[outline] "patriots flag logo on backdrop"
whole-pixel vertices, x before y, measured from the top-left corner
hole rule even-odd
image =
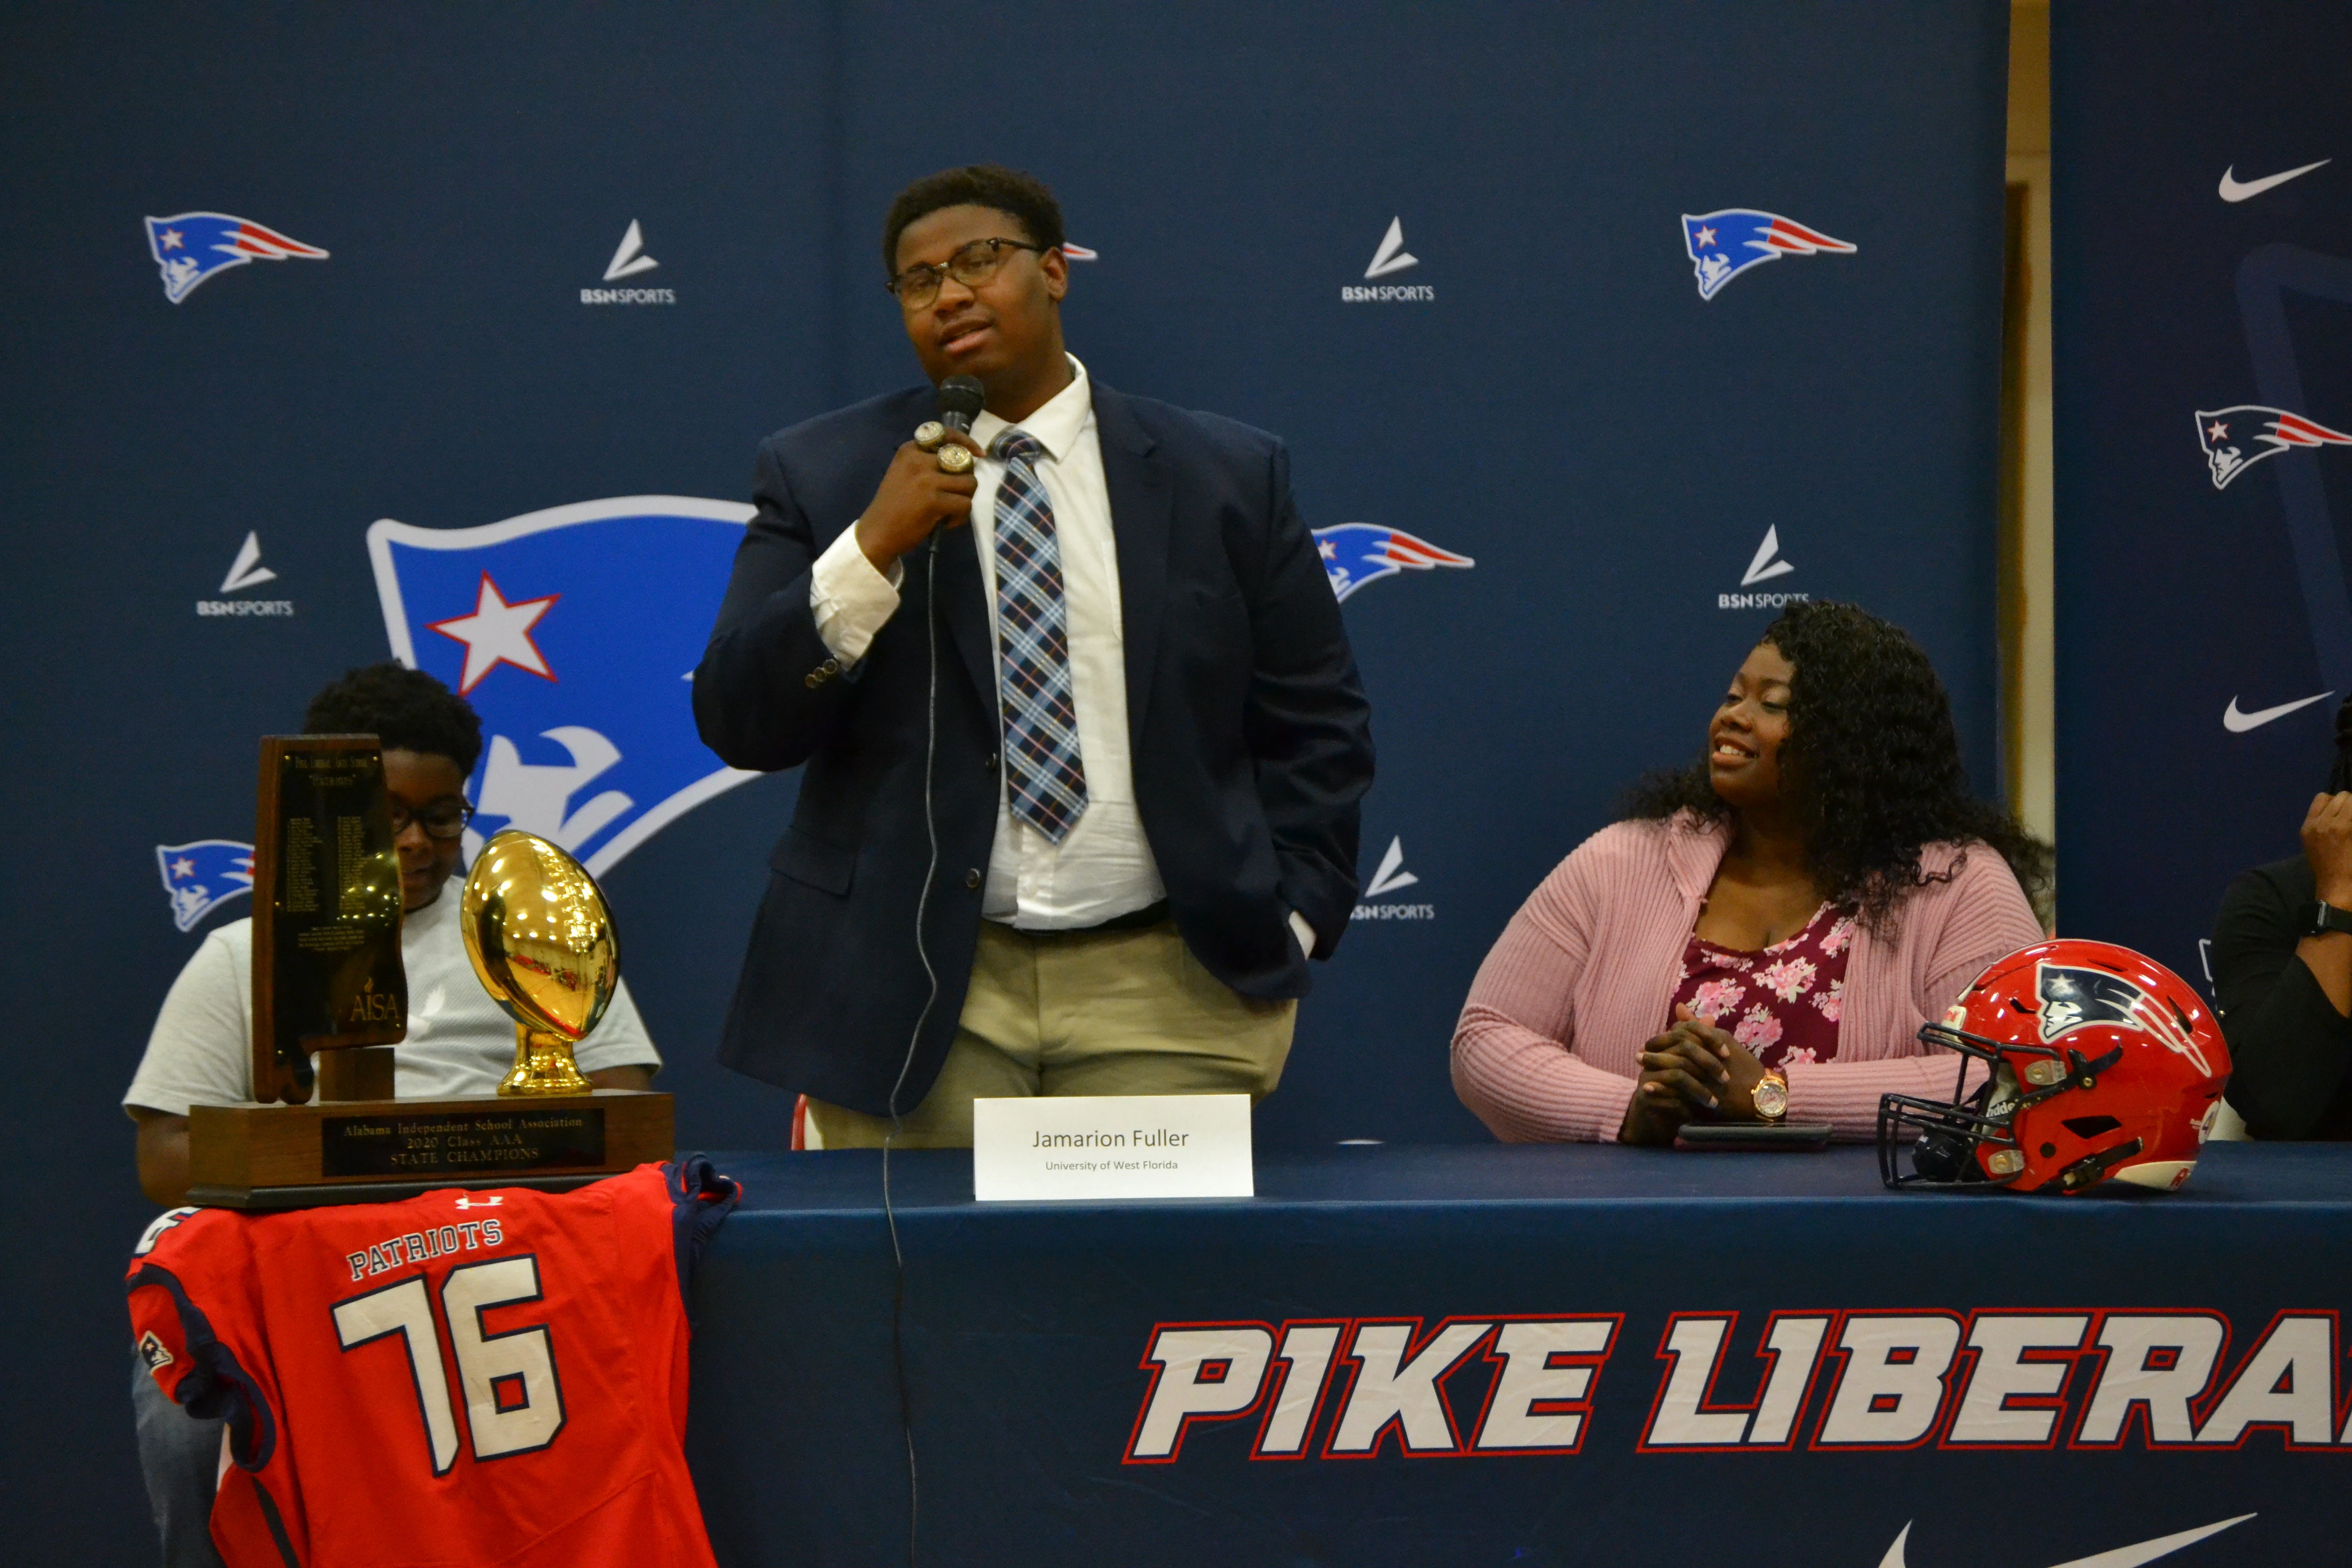
[[[2352,446],[2352,436],[2282,409],[2255,405],[2236,405],[2214,412],[2196,412],[2200,443],[2209,463],[2215,489],[2221,489],[2252,465],[2286,450],[2333,445]]]
[[[326,259],[330,254],[247,219],[219,213],[192,212],[163,218],[145,218],[152,253],[160,268],[166,299],[177,305],[194,289],[217,272],[258,259]]]
[[[211,910],[231,898],[250,893],[253,883],[254,848],[248,844],[223,839],[205,839],[184,844],[155,846],[158,867],[177,930],[184,933],[192,930]]]
[[[1475,564],[1471,558],[1444,549],[1400,530],[1362,522],[1350,522],[1313,531],[1323,564],[1337,597],[1342,601],[1367,584],[1403,570],[1425,571],[1437,566],[1469,568]]]
[[[691,710],[691,672],[698,663],[752,508],[746,504],[688,497],[642,496],[575,503],[477,527],[436,531],[384,519],[368,529],[368,546],[392,651],[401,662],[433,674],[467,698],[482,719],[486,749],[467,790],[478,813],[467,837],[469,857],[488,835],[511,825],[558,843],[600,877],[669,821],[756,773],[726,768],[698,740]]]
[[[1857,253],[1857,246],[1825,236],[1780,215],[1752,209],[1726,209],[1704,215],[1682,216],[1688,256],[1694,264],[1701,300],[1708,300],[1731,279],[1748,268],[1789,256]]]

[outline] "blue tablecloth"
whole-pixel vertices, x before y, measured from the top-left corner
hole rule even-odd
[[[1808,1568],[2040,1568],[2087,1559],[2116,1568],[2155,1559],[2118,1549],[2252,1516],[2174,1548],[2182,1565],[2340,1562],[2352,1551],[2352,1448],[2342,1442],[2347,1378],[2336,1321],[2352,1282],[2352,1152],[2317,1146],[2215,1146],[2180,1194],[2103,1190],[2080,1199],[1885,1192],[1867,1150],[1802,1155],[1706,1154],[1585,1147],[1349,1147],[1259,1161],[1256,1199],[1111,1205],[974,1205],[968,1153],[900,1152],[890,1163],[904,1269],[901,1342],[916,1461],[919,1560],[927,1563],[1802,1563]],[[748,1192],[697,1276],[691,1458],[722,1563],[785,1565],[907,1561],[908,1462],[892,1345],[895,1270],[876,1154],[727,1156]]]

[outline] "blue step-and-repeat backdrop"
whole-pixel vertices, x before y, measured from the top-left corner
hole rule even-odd
[[[721,590],[761,436],[916,377],[876,255],[886,203],[912,176],[981,158],[1033,169],[1057,188],[1076,246],[1068,341],[1105,384],[1231,415],[1286,436],[1374,702],[1381,773],[1365,812],[1364,900],[1337,962],[1320,967],[1283,1090],[1260,1113],[1266,1145],[1483,1138],[1448,1088],[1445,1046],[1472,972],[1516,904],[1643,769],[1695,757],[1721,681],[1788,597],[1855,598],[1916,633],[1944,672],[1977,780],[1994,782],[1993,532],[2006,7],[1999,2],[1362,5],[938,6],[793,0],[769,5],[19,8],[0,26],[6,375],[0,377],[0,498],[9,521],[6,991],[16,1026],[0,1120],[10,1166],[16,1408],[5,1438],[26,1561],[131,1561],[143,1549],[124,1394],[120,1258],[144,1219],[119,1100],[166,986],[205,933],[246,913],[256,736],[295,727],[310,692],[348,667],[396,655],[463,687],[493,737],[472,786],[483,813],[571,845],[604,879],[688,1143],[778,1147],[791,1097],[717,1068],[711,1047],[794,778],[732,774],[694,741],[686,684]],[[2292,668],[2287,604],[2277,668],[2244,668],[2248,708],[2352,679]],[[2292,401],[2246,371],[2182,395],[2192,406]],[[2249,177],[2292,154],[2276,136],[2232,150]]]
[[[2352,678],[2352,143],[2345,133],[2352,8],[2318,0],[2198,0],[2160,5],[2063,5],[2053,7],[2060,900],[2064,929],[2126,942],[2200,980],[2210,980],[2203,947],[2228,882],[2245,868],[2298,853],[2298,828],[2333,760],[2332,720]]]

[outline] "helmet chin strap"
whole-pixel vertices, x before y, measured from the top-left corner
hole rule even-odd
[[[2072,1192],[2092,1184],[2101,1179],[2109,1169],[2139,1153],[2144,1146],[2143,1139],[2134,1138],[2126,1142],[2084,1157],[2071,1164],[2059,1173],[2054,1184],[2063,1191]]]
[[[2087,1059],[2070,1048],[2066,1052],[2068,1074],[2053,1084],[2026,1094],[2018,1100],[2014,1108],[2019,1110],[2032,1107],[2063,1092],[2094,1087],[2096,1078],[2119,1064],[2124,1055],[2122,1047],[2118,1046],[2098,1058]]]

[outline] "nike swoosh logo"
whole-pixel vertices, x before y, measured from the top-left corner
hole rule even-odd
[[[2242,733],[2253,730],[2295,710],[2324,700],[2334,693],[2329,691],[2248,713],[2241,710],[2233,695],[2222,718],[2225,729],[2233,733]]]
[[[2325,165],[2333,160],[2324,159],[2315,163],[2249,182],[2239,182],[2234,177],[2234,164],[2226,170],[2219,184],[2219,195],[2224,202],[2236,203],[2244,201]]]
[[[2202,1527],[2112,1550],[2059,1564],[2054,1568],[2137,1568],[2257,1516],[2251,1513]],[[1906,1568],[1905,1551],[1909,1527],[1907,1523],[1880,1563],[1880,1568]]]

